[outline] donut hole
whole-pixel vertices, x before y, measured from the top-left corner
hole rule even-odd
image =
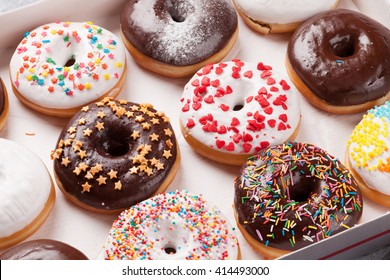
[[[321,188],[321,186],[322,180],[319,179],[315,177],[306,177],[300,176],[300,178],[299,179],[294,181],[294,185],[292,187],[291,186],[289,191],[290,195],[290,200],[293,200],[297,202],[304,202],[308,200],[314,193],[318,194],[322,193]]]
[[[242,104],[238,104],[233,107],[233,111],[241,111],[239,110],[243,109],[244,105]]]
[[[330,44],[333,54],[338,57],[348,57],[352,56],[355,52],[355,42],[354,38],[350,35],[346,35],[342,36],[341,35],[337,35],[330,40]]]
[[[176,254],[177,251],[176,250],[172,245],[168,245],[163,248],[166,254],[171,255]]]
[[[107,133],[104,134],[101,138],[100,145],[99,143],[100,149],[104,154],[109,155],[113,157],[117,157],[122,156],[128,153],[130,149],[129,140],[127,139],[129,139],[128,135],[124,135],[124,132],[117,130],[110,129],[106,129]]]
[[[64,66],[65,67],[70,67],[74,65],[76,61],[74,57],[72,55],[72,57],[68,59]]]
[[[167,11],[174,22],[181,23],[185,21],[186,19],[187,14],[190,14],[194,12],[194,9],[191,4],[188,3],[188,1],[178,0],[171,0],[166,2]]]

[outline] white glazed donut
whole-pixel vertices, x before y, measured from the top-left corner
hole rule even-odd
[[[0,249],[6,248],[16,244],[32,234],[43,224],[50,212],[54,203],[55,197],[55,193],[51,178],[44,164],[37,156],[27,149],[9,140],[0,138],[0,207]]]
[[[13,90],[17,97],[25,104],[42,113],[58,116],[71,116],[84,105],[107,96],[116,97],[124,85],[126,68],[125,51],[117,37],[110,32],[89,22],[57,22],[41,26],[32,31],[27,33],[17,48],[10,62],[10,72]]]
[[[347,156],[346,161],[357,180],[364,196],[369,198],[385,206],[390,207],[390,188],[389,184],[390,180],[390,102],[386,102],[384,105],[376,107],[368,111],[359,124],[355,128],[349,140],[347,147]]]
[[[182,132],[187,142],[201,154],[209,158],[223,163],[239,165],[243,164],[248,157],[271,145],[279,144],[294,139],[299,129],[300,115],[299,99],[295,89],[290,87],[288,83],[273,73],[272,68],[260,62],[256,65],[236,59],[235,60],[207,66],[198,71],[185,87],[181,101],[182,105],[180,119]]]
[[[258,31],[265,34],[270,33],[274,33],[291,32],[302,22],[320,12],[328,10],[336,7],[339,1],[340,0],[300,0],[296,1],[288,0],[233,0],[234,3],[239,14],[248,25]]]
[[[240,255],[238,242],[236,236],[227,220],[217,209],[208,207],[202,196],[190,194],[186,191],[176,191],[158,195],[133,206],[128,210],[123,211],[113,225],[104,248],[104,258],[108,260],[117,259],[163,259],[167,260],[224,259],[239,259]]]

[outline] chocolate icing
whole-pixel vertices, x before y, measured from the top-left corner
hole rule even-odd
[[[337,160],[321,149],[313,145],[295,142],[272,147],[249,159],[242,169],[240,174],[235,183],[235,191],[234,204],[240,225],[254,238],[264,245],[290,251],[298,249],[342,231],[356,224],[362,213],[362,203],[360,190],[348,170]]]
[[[121,17],[121,25],[122,31],[125,37],[134,47],[147,56],[164,63],[177,66],[183,66],[195,64],[205,60],[211,56],[224,48],[231,38],[237,28],[237,15],[230,1],[222,0],[154,0],[153,9],[148,10],[144,5],[149,1],[141,0],[129,0],[123,11]]]
[[[88,260],[87,256],[75,248],[67,244],[58,241],[46,239],[40,239],[42,240],[37,240],[25,242],[14,247],[3,253],[0,257],[1,260]]]
[[[294,33],[289,43],[287,54],[293,69],[310,90],[318,97],[331,105],[340,106],[357,105],[378,99],[390,92],[390,31],[379,23],[360,13],[343,9],[339,9],[318,14],[301,25]]]
[[[95,208],[105,210],[118,210],[127,208],[132,205],[151,197],[157,190],[168,175],[177,157],[177,149],[175,135],[167,117],[162,112],[158,112],[149,104],[139,104],[123,101],[111,101],[107,98],[100,102],[90,104],[73,117],[60,134],[56,149],[52,154],[54,160],[54,169],[66,192],[70,194],[83,203]],[[98,127],[98,123],[104,123],[104,128]],[[88,191],[85,182],[91,186]],[[101,170],[95,166],[101,164]],[[121,181],[121,187],[115,184]],[[102,177],[107,180],[98,181]],[[91,130],[90,137],[87,129]],[[110,173],[111,169],[117,173]],[[158,139],[152,138],[158,135]],[[85,150],[85,158],[83,154]]]
[[[0,77],[0,116],[3,112],[5,107],[5,96],[4,85],[2,80]]]

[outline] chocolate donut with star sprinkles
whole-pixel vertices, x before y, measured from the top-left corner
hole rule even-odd
[[[180,154],[175,135],[168,118],[163,112],[156,111],[151,104],[138,104],[122,100],[114,100],[106,98],[101,101],[84,106],[81,111],[72,118],[60,134],[56,147],[51,156],[54,161],[55,176],[58,186],[66,197],[78,205],[90,211],[101,213],[112,213],[119,212],[158,193],[164,192],[174,178],[180,162]]]

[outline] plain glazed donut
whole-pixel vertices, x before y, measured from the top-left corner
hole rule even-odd
[[[9,106],[8,99],[7,91],[5,86],[1,78],[0,79],[0,129],[4,126],[8,115]]]
[[[240,258],[239,245],[233,229],[222,213],[214,207],[209,207],[202,195],[194,195],[184,191],[175,191],[155,196],[132,207],[128,210],[122,212],[112,226],[104,248],[105,260],[122,259],[141,260],[145,259],[170,260],[197,260],[201,259],[224,260],[235,260]]]
[[[286,66],[288,74],[297,88],[314,106],[331,113],[346,114],[364,111],[383,103],[390,98],[390,32],[386,27],[362,14],[349,10],[339,9],[316,15],[300,26],[293,35],[288,45]]]
[[[32,31],[27,33],[17,48],[10,62],[10,73],[13,90],[15,94],[24,104],[41,113],[62,117],[69,117],[75,114],[84,105],[107,96],[116,97],[123,87],[125,80],[126,64],[125,51],[115,35],[104,29],[89,22],[57,22],[41,26]]]
[[[216,161],[229,164],[242,165],[249,156],[269,146],[285,142],[294,139],[299,130],[300,116],[299,98],[294,88],[290,88],[289,84],[272,71],[271,67],[260,63],[256,65],[236,59],[235,60],[207,66],[198,71],[185,87],[181,101],[182,105],[180,118],[181,130],[187,142],[200,154]]]
[[[0,260],[88,260],[87,256],[81,252],[77,249],[65,243],[59,241],[46,239],[42,239],[38,240],[29,241],[25,242],[13,247],[0,255]]]
[[[334,9],[340,0],[300,0],[296,1],[286,0],[275,0],[271,1],[267,0],[233,0],[238,13],[247,25],[257,31],[263,34],[276,33],[292,32],[303,22],[316,14],[330,9]]]
[[[370,110],[368,112],[354,130],[347,145],[347,151],[346,162],[358,182],[364,196],[386,207],[390,207],[390,117],[390,102],[386,102],[385,104]]]
[[[302,143],[286,143],[263,150],[261,153],[250,158],[242,168],[240,175],[235,182],[235,191],[234,204],[237,223],[239,228],[246,239],[255,249],[268,258],[275,258],[332,236],[355,225],[361,216],[363,204],[360,191],[354,178],[348,170],[336,159],[323,150],[313,145]]]
[[[7,248],[16,244],[27,238],[39,229],[51,212],[55,199],[55,193],[54,186],[48,171],[40,158],[24,147],[9,140],[0,138],[0,207],[0,249]]]
[[[217,62],[223,59],[232,48],[236,40],[238,32],[238,25],[237,16],[233,6],[229,0],[129,0],[121,15],[122,38],[126,47],[137,63],[150,71],[169,77],[183,77],[191,75],[200,68],[208,64]]]
[[[117,101],[106,98],[101,101],[87,105],[70,120],[59,136],[56,148],[52,153],[56,180],[59,187],[67,198],[83,208],[96,212],[105,213],[119,212],[166,189],[175,176],[180,160],[179,148],[176,142],[176,138],[167,116],[162,112],[158,112],[149,104],[137,104],[121,100]]]

